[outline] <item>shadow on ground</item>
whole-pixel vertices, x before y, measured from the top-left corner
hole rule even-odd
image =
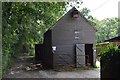
[[[24,56],[25,57],[21,56],[23,57],[19,57],[16,61],[15,65],[10,69],[6,75],[4,75],[4,78],[100,78],[100,68],[96,68],[92,69],[94,68],[87,70],[80,70],[78,69],[74,71],[75,70],[71,71],[63,71],[59,72],[54,70],[45,70],[38,68],[40,69],[32,70],[26,70],[26,68],[28,65],[33,63],[33,59],[29,58]]]

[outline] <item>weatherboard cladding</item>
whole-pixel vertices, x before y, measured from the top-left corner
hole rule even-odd
[[[46,37],[45,38],[44,45],[45,43],[45,51],[46,57],[51,59],[49,62],[49,64],[53,64],[53,66],[56,66],[60,64],[67,64],[64,61],[59,58],[58,57],[60,54],[62,58],[70,64],[76,65],[75,64],[75,44],[81,44],[79,43],[90,44],[95,44],[95,34],[96,30],[95,30],[87,19],[86,19],[80,14],[78,19],[72,19],[71,16],[71,12],[75,10],[75,8],[73,8],[65,14],[54,26],[53,28],[48,30],[45,34]],[[56,46],[56,50],[53,54],[51,50],[50,50],[52,46]],[[75,32],[76,30],[80,32],[76,35],[80,38],[79,39],[75,39],[75,34],[76,36]],[[71,57],[69,57],[66,55],[61,55],[63,54],[67,54]],[[50,40],[50,44],[49,42]]]
[[[48,65],[47,66],[47,67],[52,68],[53,66],[53,60],[52,47],[52,34],[51,30],[48,30],[44,35],[44,44],[43,42],[44,46],[44,54],[43,52],[44,56],[43,55],[44,59],[43,62]]]
[[[82,43],[91,43],[89,42],[94,43],[95,43],[95,37],[93,36],[95,36],[94,32],[95,34],[95,30],[88,22],[87,23],[85,19],[84,21],[84,18],[80,16],[77,20],[75,20],[71,19],[71,14],[72,10],[70,11],[63,17],[62,18],[62,19],[58,21],[55,25],[52,30],[53,38],[54,40],[51,41],[61,40],[60,41],[64,39],[65,40],[71,40],[72,39],[73,40],[72,43],[74,40],[74,32],[75,30],[79,30],[80,32],[80,36],[79,36],[82,41],[79,42]],[[59,36],[58,38],[56,37]],[[55,34],[57,35],[54,35]],[[60,36],[61,35],[63,36]]]

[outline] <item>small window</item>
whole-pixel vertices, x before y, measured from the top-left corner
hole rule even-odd
[[[75,36],[75,39],[79,39],[80,38]]]
[[[81,32],[79,30],[75,30],[74,32],[75,36],[75,39],[79,39],[79,35],[77,35]]]

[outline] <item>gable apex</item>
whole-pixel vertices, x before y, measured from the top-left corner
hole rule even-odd
[[[77,10],[78,9],[74,7],[71,9],[72,11],[76,10],[78,11],[80,16],[90,25],[91,25],[92,28],[97,32],[97,31],[93,26],[91,22],[85,18],[83,14],[80,14],[82,13],[78,10]],[[70,11],[70,10],[69,9],[69,11]]]
[[[96,31],[97,31],[93,26],[90,21],[85,18],[80,12],[81,11],[79,11],[74,7],[69,10],[69,11],[64,14],[66,15],[64,15],[52,26],[49,30],[53,29],[58,22],[64,18],[62,17],[64,17],[69,14],[69,13],[74,11],[74,10],[78,11],[80,17],[81,16],[92,28]]]
[[[74,7],[69,10],[77,10],[78,12],[77,8]]]

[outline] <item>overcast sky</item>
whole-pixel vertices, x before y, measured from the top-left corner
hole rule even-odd
[[[120,0],[81,0],[83,1],[83,5],[82,3],[81,8],[86,7],[91,10],[91,13],[90,14],[98,19],[110,18],[113,17],[118,17],[118,3]]]

